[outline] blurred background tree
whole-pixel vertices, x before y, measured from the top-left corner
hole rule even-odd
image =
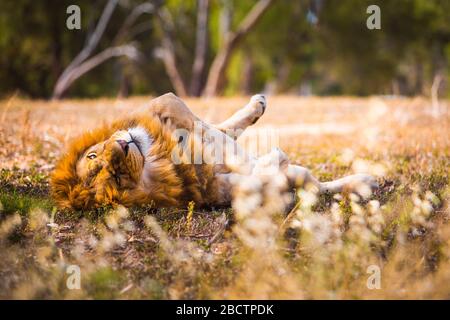
[[[181,95],[249,94],[255,92],[330,95],[368,95],[372,94],[429,95],[434,84],[442,96],[450,96],[449,80],[450,42],[450,1],[446,0],[296,0],[174,0],[160,1],[116,0],[60,0],[6,0],[0,2],[0,97],[16,92],[32,98],[120,96],[148,94],[155,95],[174,90]],[[66,7],[76,3],[81,9],[81,30],[67,30],[66,25]],[[366,29],[367,7],[376,3],[381,9],[381,30]],[[105,28],[94,47],[87,50],[93,35],[98,35],[100,20],[104,16]],[[77,61],[83,51],[88,55]]]

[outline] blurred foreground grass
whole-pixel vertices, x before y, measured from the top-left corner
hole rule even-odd
[[[381,189],[366,199],[353,195],[325,196],[319,197],[299,189],[297,203],[288,216],[276,211],[282,194],[268,182],[263,206],[257,208],[246,205],[253,194],[240,193],[241,200],[233,208],[207,211],[192,207],[181,210],[145,208],[104,208],[88,212],[57,211],[49,197],[48,176],[68,140],[79,133],[145,104],[149,98],[134,98],[126,100],[72,100],[61,102],[32,101],[15,99],[0,102],[0,164],[0,298],[144,298],[148,299],[257,298],[320,298],[325,299],[406,298],[450,298],[450,239],[449,210],[450,118],[448,101],[441,101],[441,115],[432,116],[430,102],[426,99],[338,98],[300,98],[270,97],[267,113],[243,138],[243,143],[265,128],[277,128],[280,147],[287,152],[292,161],[308,167],[323,181],[358,171],[369,171],[379,176]],[[198,115],[211,122],[222,120],[247,101],[246,97],[203,100],[188,99],[187,103]],[[79,265],[81,273],[81,290],[69,290],[66,285],[68,265]],[[371,266],[379,267],[381,274],[381,289],[369,289],[367,283],[372,271]]]

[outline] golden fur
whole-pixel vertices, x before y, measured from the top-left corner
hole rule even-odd
[[[285,174],[288,185],[293,188],[297,188],[312,184],[319,193],[329,192],[334,193],[347,189],[358,189],[362,183],[376,188],[376,180],[368,174],[353,175],[330,182],[319,182],[306,168],[290,164],[284,153],[278,149],[258,159],[248,156],[238,145],[235,140],[246,127],[255,123],[264,112],[266,105],[265,97],[261,95],[254,95],[248,104],[223,123],[216,126],[209,125],[196,117],[180,99],[172,94],[166,94],[153,100],[140,113],[127,117],[84,134],[73,141],[68,151],[57,165],[51,179],[51,189],[53,197],[60,207],[82,209],[110,204],[121,204],[126,206],[152,204],[158,207],[173,206],[184,206],[192,200],[197,206],[230,205],[233,183],[243,175],[268,174],[271,167],[275,167]]]
[[[172,164],[171,153],[179,148],[172,136],[171,124],[164,124],[159,117],[141,113],[135,116],[119,120],[110,125],[105,125],[98,129],[88,132],[77,138],[73,141],[70,148],[57,165],[51,179],[51,188],[53,197],[59,206],[68,208],[81,209],[107,204],[119,203],[126,206],[146,204],[153,204],[158,207],[165,206],[180,206],[194,200],[198,205],[205,205],[215,203],[218,195],[215,193],[213,167],[209,165]],[[106,140],[119,130],[123,130],[136,126],[140,126],[146,129],[153,139],[149,154],[153,155],[149,172],[152,183],[149,189],[138,184],[133,188],[119,188],[110,174],[106,171],[100,171],[93,184],[82,180],[77,173],[77,163],[89,147]]]

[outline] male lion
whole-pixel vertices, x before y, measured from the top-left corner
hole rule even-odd
[[[254,95],[248,104],[222,123],[214,126],[203,122],[190,111],[183,101],[173,94],[168,93],[153,100],[145,107],[134,114],[126,116],[113,123],[85,133],[74,140],[68,151],[57,165],[51,179],[52,196],[60,207],[83,209],[109,204],[121,204],[127,206],[152,204],[158,207],[183,206],[193,200],[197,206],[229,206],[232,199],[233,181],[244,175],[259,175],[269,165],[276,164],[279,171],[283,173],[291,189],[309,185],[315,187],[319,193],[329,192],[335,193],[362,183],[376,188],[375,179],[369,175],[362,174],[354,175],[330,182],[320,182],[310,174],[308,170],[300,166],[289,164],[287,157],[278,149],[258,159],[247,155],[235,141],[245,128],[255,123],[264,112],[266,107],[266,98],[261,95]]]

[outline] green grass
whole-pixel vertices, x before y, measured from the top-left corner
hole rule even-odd
[[[40,209],[51,212],[54,205],[52,201],[47,197],[42,197],[30,196],[25,194],[17,193],[6,193],[0,192],[0,201],[2,205],[2,209],[1,212],[2,216],[18,213],[23,217],[27,217],[29,212],[34,209]]]

